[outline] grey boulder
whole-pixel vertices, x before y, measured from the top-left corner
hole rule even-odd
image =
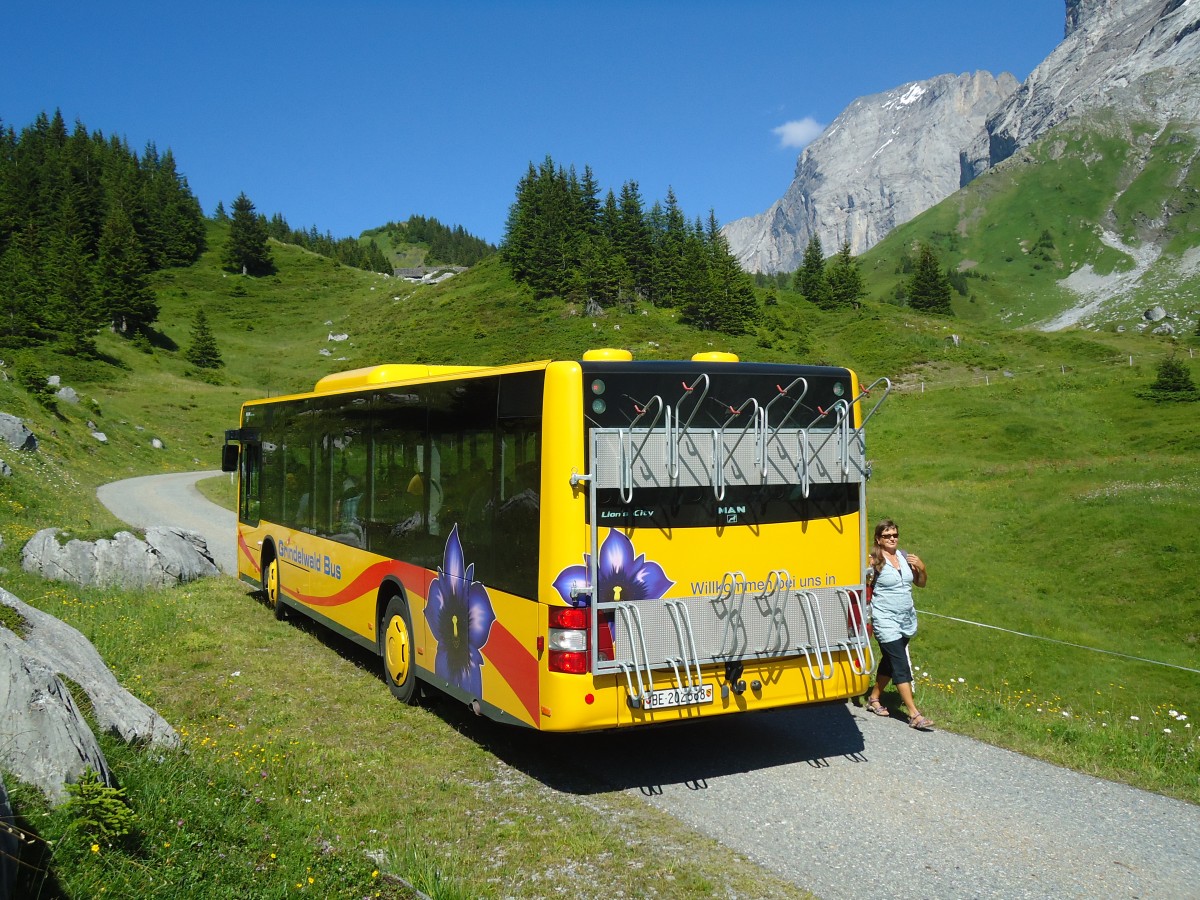
[[[125,530],[117,533],[113,539],[103,539],[92,542],[73,539],[62,545],[58,539],[58,529],[50,528],[37,532],[22,549],[22,566],[24,570],[52,580],[69,582],[84,586],[115,587],[130,589],[167,587],[220,573],[203,537],[194,532],[167,526],[153,526],[147,529],[144,542]]]

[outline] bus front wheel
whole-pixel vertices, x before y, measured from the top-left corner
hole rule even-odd
[[[285,607],[281,600],[281,594],[278,559],[273,557],[267,565],[264,579],[268,604],[272,607],[276,619],[281,620],[285,619]]]
[[[382,654],[385,679],[393,696],[404,703],[415,704],[418,699],[418,688],[413,659],[413,633],[407,604],[401,596],[393,596],[388,602],[382,624]]]

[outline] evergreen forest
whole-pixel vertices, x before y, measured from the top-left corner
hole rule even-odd
[[[90,132],[79,122],[69,131],[59,111],[51,117],[44,113],[18,133],[10,126],[0,130],[0,349],[52,344],[72,355],[94,355],[96,330],[105,324],[128,336],[145,335],[160,310],[148,278],[155,270],[193,263],[205,249],[203,213],[169,150],[160,154],[152,142],[139,155],[121,138]]]
[[[618,197],[610,189],[601,202],[600,189],[589,166],[580,178],[573,166],[566,170],[547,156],[539,167],[531,164],[516,188],[516,198],[509,212],[501,253],[515,279],[528,285],[538,297],[559,296],[583,306],[587,312],[642,301],[679,311],[681,321],[703,330],[714,330],[736,335],[749,332],[760,316],[752,278],[744,273],[731,253],[713,212],[706,221],[689,221],[670,188],[665,199],[646,209],[636,181],[625,181]]]
[[[280,242],[294,244],[345,265],[364,270],[390,274],[394,268],[375,243],[361,241],[353,237],[334,238],[330,232],[320,233],[315,225],[306,230],[291,228],[281,213],[274,213],[265,224],[266,234]]]
[[[485,240],[470,234],[461,225],[452,227],[442,223],[436,218],[413,214],[403,222],[390,221],[380,228],[365,232],[363,236],[373,238],[385,238],[389,246],[420,245],[426,247],[428,251],[424,260],[427,266],[444,265],[470,267],[496,252],[496,248]]]

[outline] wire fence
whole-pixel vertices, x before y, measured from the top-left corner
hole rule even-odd
[[[1200,674],[1200,669],[1193,668],[1090,646],[1019,631],[998,626],[931,612],[926,610],[917,610],[920,615],[943,619],[975,627],[994,630],[1013,635],[1054,644],[1154,665],[1180,670],[1191,673]]]
[[[1043,364],[1024,369],[1016,368],[977,373],[967,377],[937,381],[918,377],[914,379],[897,381],[895,388],[898,392],[919,393],[942,389],[989,386],[993,383],[1006,383],[1014,379],[1051,374],[1087,374],[1102,371],[1110,371],[1122,367],[1132,368],[1148,360],[1146,356],[1123,355],[1111,357],[1085,366],[1070,364]],[[1196,348],[1180,348],[1180,350],[1148,358],[1156,365],[1162,360],[1185,349],[1189,358],[1196,358]]]

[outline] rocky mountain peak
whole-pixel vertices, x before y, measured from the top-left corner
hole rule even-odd
[[[874,245],[896,226],[911,219],[1065,121],[1105,108],[1128,120],[1195,125],[1200,133],[1200,0],[1065,0],[1065,38],[1020,86],[1010,74],[945,75],[856,100],[800,155],[793,181],[782,198],[763,214],[734,221],[724,228],[732,251],[747,271],[776,272],[797,269],[810,236],[816,233],[829,256],[847,239],[856,255]]]
[[[724,230],[734,253],[747,271],[776,272],[798,268],[811,234],[817,234],[827,254],[832,254],[847,240],[856,255],[870,247],[895,227],[950,195],[960,186],[959,151],[982,127],[988,114],[1019,87],[1014,76],[980,71],[913,82],[853,101],[799,157],[793,182],[783,197],[763,214],[731,222]]]

